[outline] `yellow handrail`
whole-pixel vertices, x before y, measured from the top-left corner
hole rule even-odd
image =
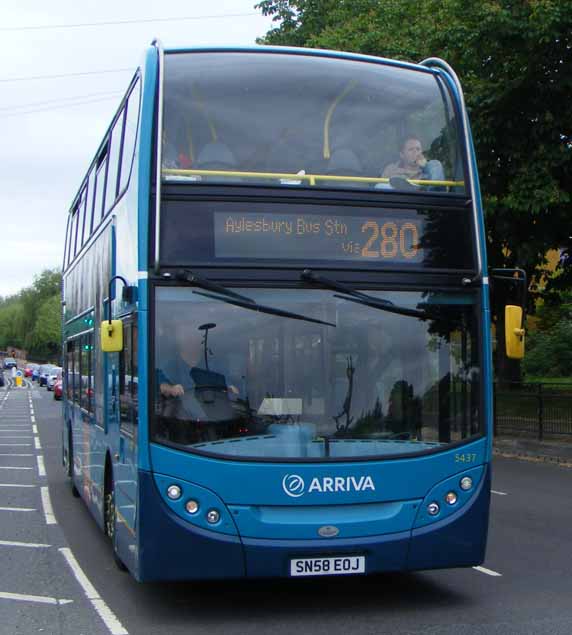
[[[162,174],[166,176],[217,176],[247,178],[257,178],[280,179],[299,182],[304,181],[313,186],[319,181],[332,181],[360,183],[389,183],[390,179],[382,177],[362,177],[335,175],[313,174],[280,173],[276,172],[252,172],[216,170],[179,169],[177,168],[163,168]],[[437,186],[445,186],[452,187],[464,185],[464,181],[435,180],[417,179],[412,179],[407,182],[418,185]]]

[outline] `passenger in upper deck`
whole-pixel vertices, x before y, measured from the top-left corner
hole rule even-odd
[[[190,169],[192,166],[192,161],[186,152],[182,148],[181,144],[177,143],[176,139],[173,138],[173,135],[168,136],[165,132],[163,138],[162,161],[163,168],[178,169]]]
[[[441,162],[437,160],[427,160],[423,152],[421,141],[416,136],[410,135],[405,138],[401,147],[400,154],[400,158],[398,162],[387,165],[384,169],[381,176],[390,179],[397,177],[403,178],[408,180],[412,179],[417,180],[444,180],[443,168]]]

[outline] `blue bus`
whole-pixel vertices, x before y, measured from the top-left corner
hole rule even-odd
[[[63,268],[64,355],[63,458],[74,494],[80,496],[110,540],[115,560],[139,581],[340,575],[479,565],[484,560],[489,510],[492,429],[490,309],[483,220],[473,147],[460,84],[450,66],[436,58],[416,64],[340,52],[273,47],[166,49],[157,40],[148,48],[70,208]]]

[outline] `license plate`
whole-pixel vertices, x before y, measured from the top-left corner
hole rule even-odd
[[[306,558],[292,559],[290,562],[290,576],[309,576],[354,574],[365,573],[365,556],[339,556],[335,557]]]

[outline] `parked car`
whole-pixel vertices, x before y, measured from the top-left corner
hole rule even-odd
[[[62,367],[52,367],[48,374],[47,378],[46,387],[48,391],[52,391],[55,384],[62,376]]]
[[[15,358],[11,357],[7,357],[4,359],[4,363],[3,365],[4,369],[11,369],[12,367],[16,367],[17,369],[17,362]]]
[[[61,377],[55,383],[53,389],[53,395],[55,400],[61,400],[63,395],[63,381]]]

